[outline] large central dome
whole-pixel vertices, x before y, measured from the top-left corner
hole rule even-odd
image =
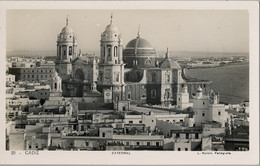
[[[125,67],[129,68],[133,68],[134,66],[140,68],[146,68],[155,67],[156,53],[155,49],[154,49],[150,43],[150,42],[145,39],[140,37],[140,31],[138,31],[137,36],[136,38],[131,40],[126,46],[123,52],[123,57],[124,63],[126,63]]]
[[[149,42],[147,40],[140,37],[138,37],[134,39],[129,42],[128,43],[125,48],[128,49],[133,49],[131,48],[138,49],[153,49],[153,48]]]

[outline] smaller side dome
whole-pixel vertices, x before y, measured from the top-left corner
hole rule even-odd
[[[113,33],[118,32],[118,30],[117,26],[111,23],[108,25],[107,26],[105,30],[105,32],[115,32]]]
[[[67,26],[66,26],[62,29],[61,33],[66,34],[73,34],[74,33],[71,27]]]
[[[64,34],[73,34],[74,33],[71,27],[68,26],[68,16],[66,19],[66,26],[62,29],[61,33]]]
[[[104,34],[106,32],[111,32],[109,33],[113,32],[111,33],[117,33],[118,31],[118,30],[117,26],[113,24],[113,15],[111,14],[110,24],[106,26]]]
[[[159,64],[160,68],[168,68],[177,69],[181,69],[181,68],[178,63],[169,58],[169,54],[168,49],[167,47],[166,58]]]

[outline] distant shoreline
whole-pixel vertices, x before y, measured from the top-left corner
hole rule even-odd
[[[249,62],[239,62],[237,63],[232,63],[224,64],[217,66],[210,66],[200,67],[202,66],[198,67],[184,67],[184,68],[189,70],[192,69],[203,69],[216,68],[230,66],[236,65],[240,65],[249,64]]]

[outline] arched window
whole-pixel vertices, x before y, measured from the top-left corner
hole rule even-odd
[[[117,57],[117,46],[115,46],[114,49],[114,57]]]
[[[105,56],[105,49],[104,45],[102,49],[103,53],[103,56]]]
[[[54,86],[55,91],[57,88],[57,83],[55,81]]]
[[[58,49],[58,55],[61,55],[61,46],[59,46]]]
[[[166,74],[166,82],[169,83],[170,81],[170,74]]]
[[[119,82],[119,73],[116,73],[116,82]]]
[[[66,56],[67,52],[67,47],[65,46],[63,46],[63,55]]]
[[[152,74],[152,82],[156,82],[156,73],[154,71]]]
[[[111,46],[108,46],[108,57],[107,57],[109,61],[111,58]]]
[[[72,55],[72,46],[69,46],[69,55]]]

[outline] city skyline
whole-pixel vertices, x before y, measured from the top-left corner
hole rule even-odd
[[[181,51],[192,52],[220,52],[224,53],[239,52],[249,52],[248,13],[245,11],[228,11],[221,10],[215,11],[203,10],[59,10],[11,10],[7,12],[7,51],[16,50],[56,50],[56,40],[57,35],[65,25],[66,17],[69,16],[69,25],[77,36],[79,49],[82,49],[83,53],[97,51],[99,50],[99,38],[103,30],[110,20],[111,13],[113,13],[113,21],[122,34],[123,42],[124,47],[130,40],[136,38],[139,24],[140,24],[141,37],[147,39],[157,51],[164,51],[168,46],[170,51],[175,52]],[[130,23],[129,18],[133,18]]]

